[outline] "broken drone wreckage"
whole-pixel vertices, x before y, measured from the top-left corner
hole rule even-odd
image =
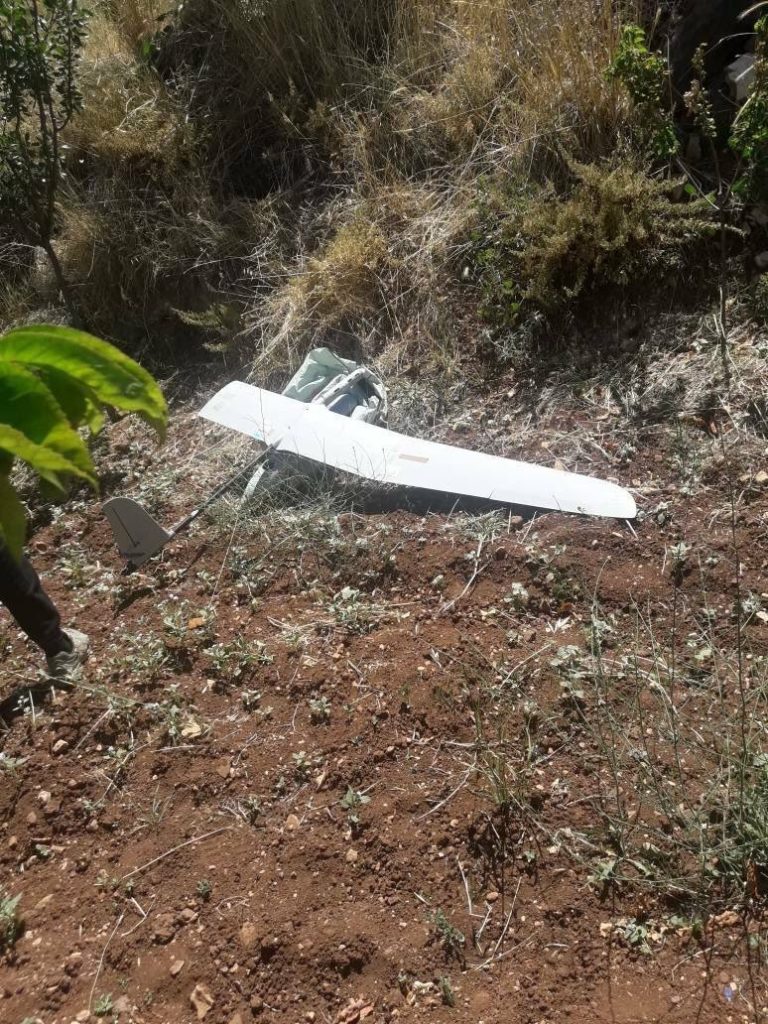
[[[131,569],[143,565],[249,471],[254,472],[244,494],[250,499],[271,471],[279,475],[279,455],[290,455],[378,483],[537,509],[628,520],[636,517],[636,503],[627,491],[607,481],[405,436],[378,424],[386,420],[387,400],[383,383],[372,370],[336,356],[326,348],[312,351],[281,395],[238,381],[228,384],[205,405],[199,415],[207,420],[242,433],[268,446],[257,458],[224,483],[170,531],[165,529],[134,499],[113,497],[102,506],[121,554]]]

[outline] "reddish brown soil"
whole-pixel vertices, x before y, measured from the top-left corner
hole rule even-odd
[[[679,427],[646,427],[631,463],[616,460],[622,426],[607,436],[584,408],[548,426],[551,450],[528,444],[528,457],[554,459],[578,430],[602,443],[588,470],[633,482],[648,517],[634,526],[549,515],[523,525],[500,518],[485,540],[454,516],[344,514],[312,534],[277,515],[245,532],[203,523],[137,576],[122,577],[97,505],[77,507],[33,536],[34,559],[62,610],[93,638],[93,660],[83,686],[70,693],[37,693],[24,713],[13,713],[15,688],[32,682],[39,660],[5,619],[3,754],[25,762],[0,774],[0,876],[7,892],[20,895],[24,932],[0,964],[0,1021],[65,1024],[112,1003],[105,1016],[154,1024],[197,1020],[192,991],[208,1024],[256,1021],[676,1022],[755,1021],[764,1005],[760,879],[729,886],[708,877],[695,893],[696,856],[673,845],[680,826],[669,807],[702,807],[718,761],[709,755],[741,719],[740,685],[756,702],[768,631],[761,618],[743,622],[731,615],[736,595],[766,591],[768,492],[752,476],[762,467],[764,443],[733,433],[725,450],[694,423],[680,428],[700,471],[689,495],[679,488]],[[594,667],[567,682],[552,661],[569,644],[585,653],[592,610],[612,626],[604,650],[605,678]],[[269,663],[217,670],[206,648],[238,639],[261,642]],[[648,834],[657,848],[668,839],[675,858],[650,879],[632,865]],[[670,662],[675,665],[656,686],[631,671],[632,658]],[[179,419],[173,457],[200,443],[199,427]],[[657,783],[676,789],[668,805],[656,801],[641,764],[653,764]],[[190,504],[195,487],[180,486],[166,503],[165,518]],[[703,607],[714,608],[707,636],[714,653],[698,661]],[[598,864],[623,853],[628,857],[614,879],[595,879]],[[231,549],[252,560],[248,582],[234,573]],[[676,573],[667,549],[681,539],[690,549]],[[747,726],[759,744],[760,706],[750,702]],[[368,798],[355,809],[340,803],[350,788]],[[309,708],[321,696],[331,704],[327,722]],[[627,920],[645,928],[647,948],[632,939]],[[503,795],[494,801],[492,778],[503,762]],[[737,626],[742,627],[743,671],[737,675]],[[140,433],[123,428],[122,457]],[[166,663],[156,666],[147,655],[154,642]],[[357,602],[335,596],[347,587],[359,591]],[[731,528],[731,481],[735,481],[735,534]],[[176,629],[163,624],[177,602]],[[518,582],[528,598],[509,598]],[[163,454],[147,458],[159,472]]]

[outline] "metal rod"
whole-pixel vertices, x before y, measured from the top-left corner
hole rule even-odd
[[[174,538],[183,530],[194,522],[198,516],[222,496],[245,474],[254,470],[266,460],[278,446],[281,441],[277,441],[271,445],[255,459],[242,468],[235,474],[219,486],[205,501],[186,516],[170,530],[170,539]]]

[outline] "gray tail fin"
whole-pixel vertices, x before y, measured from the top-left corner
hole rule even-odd
[[[104,502],[103,511],[109,523],[120,554],[134,567],[139,567],[162,549],[172,536],[137,502],[130,498],[116,497]]]

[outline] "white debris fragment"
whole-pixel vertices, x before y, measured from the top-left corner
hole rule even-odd
[[[753,88],[755,79],[755,59],[754,54],[743,54],[728,66],[726,70],[726,80],[731,92],[732,99],[740,104],[746,101]]]

